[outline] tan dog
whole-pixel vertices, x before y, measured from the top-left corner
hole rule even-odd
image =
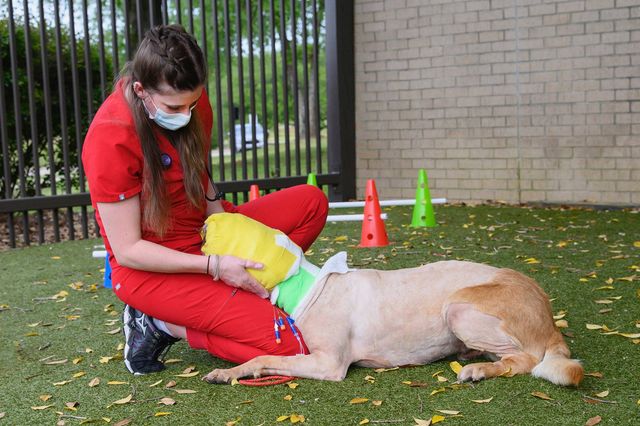
[[[470,262],[444,261],[413,268],[392,271],[358,270],[342,274],[331,274],[317,285],[309,303],[296,322],[310,351],[310,355],[282,356],[261,356],[234,368],[213,370],[203,379],[211,383],[228,383],[233,379],[250,376],[279,375],[338,381],[343,380],[350,364],[373,368],[426,364],[454,354],[465,357],[482,354],[494,361],[468,364],[458,374],[459,381],[478,380],[499,376],[531,373],[559,385],[577,385],[583,377],[583,368],[578,361],[569,359],[570,352],[554,323],[548,297],[533,280],[515,271]]]

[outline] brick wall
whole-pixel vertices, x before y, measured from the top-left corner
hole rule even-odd
[[[531,201],[618,204],[640,204],[640,0],[355,0],[356,136],[358,194],[363,195],[367,178],[374,178],[381,198],[413,198],[419,168],[428,171],[432,196],[461,201],[502,200],[510,202]]]

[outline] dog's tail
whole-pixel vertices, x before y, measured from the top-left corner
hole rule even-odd
[[[556,331],[547,343],[545,353],[542,361],[534,367],[531,373],[533,376],[545,379],[557,385],[569,386],[571,385],[576,386],[580,383],[584,376],[584,370],[580,362],[570,358],[570,352],[560,333]]]

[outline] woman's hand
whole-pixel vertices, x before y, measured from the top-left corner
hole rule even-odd
[[[220,279],[229,285],[238,288],[257,294],[260,298],[265,298],[269,297],[269,292],[245,269],[263,269],[263,264],[229,255],[218,256],[219,265],[215,265]],[[211,271],[213,276],[215,272]]]

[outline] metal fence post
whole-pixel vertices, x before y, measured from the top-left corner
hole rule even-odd
[[[331,201],[352,199],[356,197],[355,142],[355,86],[354,63],[354,0],[327,0],[325,4],[326,30],[327,129],[328,133],[327,151],[329,166],[329,172],[340,173],[340,183],[336,186],[330,186],[329,197]]]

